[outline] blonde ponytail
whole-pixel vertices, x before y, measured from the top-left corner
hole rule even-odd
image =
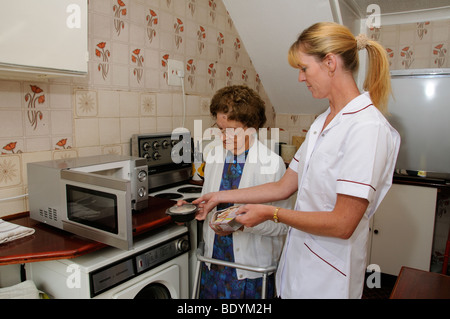
[[[345,26],[331,22],[321,22],[312,25],[301,33],[297,41],[292,44],[288,54],[288,61],[290,65],[296,68],[300,67],[300,61],[297,61],[297,51],[300,50],[306,54],[314,56],[322,61],[329,52],[341,56],[344,63],[344,68],[353,73],[357,71],[359,64],[358,50],[366,49],[368,53],[369,66],[367,72],[364,84],[364,90],[368,91],[374,104],[380,111],[385,112],[387,109],[387,104],[391,90],[389,68],[386,50],[380,44],[375,41],[369,40],[365,35],[361,35],[354,37],[350,30]]]
[[[369,92],[371,99],[374,104],[381,112],[386,113],[388,104],[389,96],[391,93],[391,87],[389,67],[389,62],[385,48],[376,41],[369,40],[366,47],[368,54],[368,58],[369,64],[363,88]]]

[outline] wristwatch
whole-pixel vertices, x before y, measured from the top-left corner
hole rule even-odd
[[[279,209],[280,211],[280,207],[277,207],[274,212],[273,216],[273,220],[275,223],[279,223],[278,214]]]

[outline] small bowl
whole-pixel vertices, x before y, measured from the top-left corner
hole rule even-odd
[[[173,206],[171,207],[166,210],[166,214],[170,216],[175,222],[187,222],[192,220],[195,218],[195,214],[197,211],[197,206],[193,204],[183,204],[185,205],[177,206]]]

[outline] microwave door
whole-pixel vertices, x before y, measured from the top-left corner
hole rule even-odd
[[[83,172],[67,170],[61,170],[61,177],[65,206],[64,217],[62,221],[63,229],[72,233],[122,249],[127,250],[131,249],[133,245],[131,203],[131,182],[127,180]]]

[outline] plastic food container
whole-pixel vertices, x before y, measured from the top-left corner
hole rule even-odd
[[[219,228],[223,231],[230,231],[232,232],[238,230],[242,225],[235,220],[239,206],[232,206],[225,209],[221,210],[215,212],[211,218],[210,227],[215,228]]]
[[[177,206],[173,206],[169,208],[166,210],[166,214],[170,216],[176,222],[187,222],[192,220],[195,218],[195,214],[197,211],[197,206],[193,204],[183,204],[185,205]]]

